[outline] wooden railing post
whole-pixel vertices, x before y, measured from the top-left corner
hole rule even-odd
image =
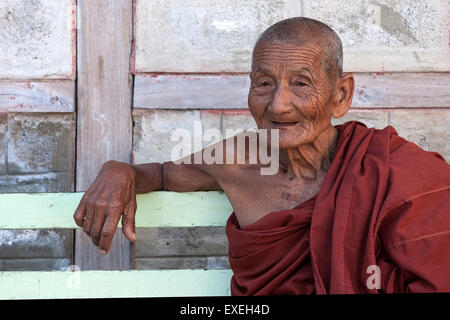
[[[77,30],[77,153],[76,176],[76,191],[85,191],[94,180],[104,162],[108,160],[113,160],[129,162],[132,148],[131,90],[132,84],[132,77],[130,73],[130,60],[132,44],[132,0],[110,0],[106,1],[90,0],[77,0]],[[130,268],[130,243],[120,232],[116,232],[110,252],[104,256],[100,255],[98,248],[93,245],[91,241],[81,230],[77,230],[75,240],[75,263],[83,270],[121,270]]]

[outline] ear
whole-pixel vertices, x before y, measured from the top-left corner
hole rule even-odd
[[[352,74],[345,74],[340,78],[338,79],[335,85],[335,88],[333,101],[332,110],[331,110],[333,118],[340,118],[346,114],[351,105],[355,86],[354,78]]]

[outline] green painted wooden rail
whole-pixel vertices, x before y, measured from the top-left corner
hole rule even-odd
[[[0,300],[11,299],[52,299],[75,298],[170,297],[193,296],[225,296],[230,294],[229,288],[232,270],[132,270],[128,271],[0,271]],[[232,210],[230,203],[223,192],[198,192],[186,193],[164,192],[155,192],[137,196],[138,209],[136,215],[136,227],[183,227],[224,226]],[[0,194],[0,229],[78,228],[73,219],[73,214],[81,198],[83,193],[12,193],[8,194]]]

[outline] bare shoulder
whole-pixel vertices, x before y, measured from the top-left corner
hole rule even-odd
[[[271,174],[275,174],[278,169],[278,145],[273,146],[268,139],[267,135],[258,131],[249,130],[240,132],[235,135],[214,143],[204,148],[201,152],[197,153],[197,159],[202,159],[202,168],[214,175],[222,176],[220,175],[232,176],[235,174],[240,175],[243,170],[252,172],[259,170],[268,170],[273,167]]]
[[[196,152],[172,162],[165,164],[165,168],[169,169],[165,176],[170,187],[175,190],[206,190],[240,190],[247,187],[251,181],[261,180],[261,176],[277,174],[279,162],[278,155],[278,149],[273,152],[267,152],[269,148],[259,133],[255,131],[246,131],[216,142],[211,144]]]

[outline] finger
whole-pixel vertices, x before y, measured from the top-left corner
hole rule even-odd
[[[134,191],[134,183],[132,183],[131,190],[130,189],[131,198],[124,210],[124,213],[122,219],[122,231],[127,239],[131,241],[132,242],[136,241],[135,226],[135,215],[137,207],[136,199],[136,195]]]
[[[86,212],[86,201],[84,195],[78,205],[73,217],[76,223],[80,228],[81,226],[82,228],[84,219]]]
[[[86,234],[89,235],[90,235],[90,231],[92,223],[95,213],[95,208],[93,205],[87,204],[86,207],[86,215],[84,219],[83,225],[83,229]]]
[[[135,218],[134,214],[135,210],[129,205],[128,205],[125,210],[124,214],[122,218],[122,231],[126,238],[132,242],[136,241],[135,226]]]
[[[101,233],[105,220],[106,210],[106,206],[98,205],[95,210],[95,214],[90,231],[90,236],[94,245],[98,246],[99,244]]]
[[[111,244],[120,219],[121,214],[117,213],[115,214],[107,214],[101,233],[99,244],[99,249],[102,254],[106,254],[110,249]]]

